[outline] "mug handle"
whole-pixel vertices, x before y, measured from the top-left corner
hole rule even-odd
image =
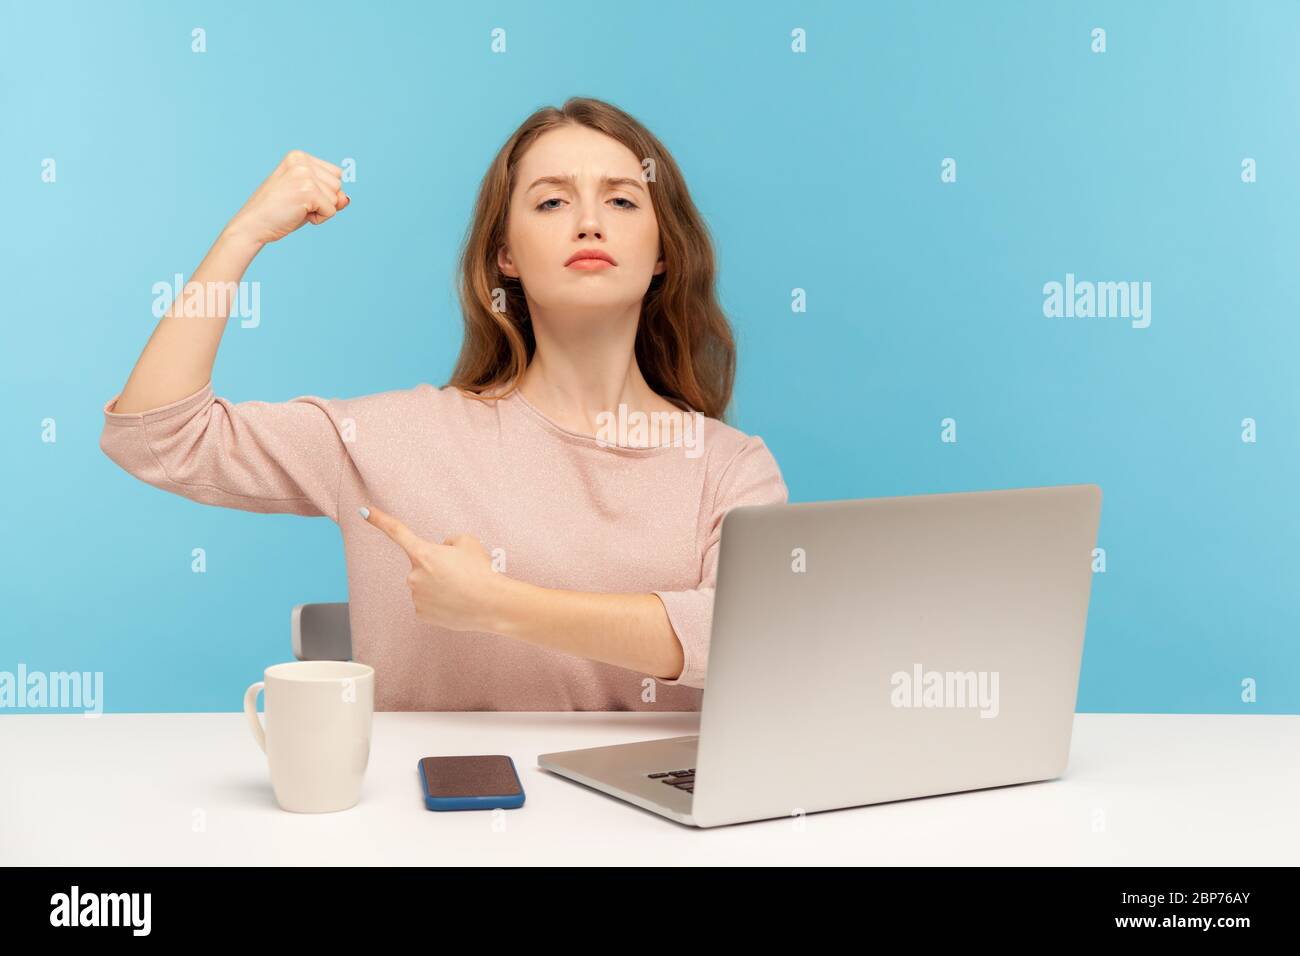
[[[244,699],[244,711],[255,739],[258,744],[265,753],[266,743],[265,732],[262,725],[257,716],[256,704],[257,696],[265,687],[265,682],[256,682],[247,689]]]

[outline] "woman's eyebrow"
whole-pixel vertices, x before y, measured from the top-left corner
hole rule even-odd
[[[566,185],[576,187],[576,177],[571,175],[553,175],[540,177],[527,188],[526,193],[541,185]],[[601,178],[601,186],[623,186],[645,191],[639,179],[626,177],[615,177],[606,175]]]

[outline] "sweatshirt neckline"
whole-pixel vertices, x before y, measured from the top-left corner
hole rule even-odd
[[[601,441],[594,436],[574,431],[561,426],[540,410],[516,387],[503,400],[513,400],[540,426],[568,443],[580,445],[604,452],[636,457],[645,457],[682,449],[679,445],[665,444],[650,446],[632,446],[616,445]],[[681,413],[695,415],[694,411]]]

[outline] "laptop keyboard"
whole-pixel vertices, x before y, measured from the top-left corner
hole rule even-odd
[[[662,779],[663,783],[674,786],[684,791],[693,793],[695,777],[695,768],[649,773],[649,779]]]

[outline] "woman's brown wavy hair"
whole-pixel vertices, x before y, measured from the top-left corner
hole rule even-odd
[[[685,411],[695,411],[723,420],[732,394],[735,369],[735,346],[730,326],[715,297],[715,258],[707,227],[692,201],[682,175],[670,153],[642,124],[615,106],[596,99],[577,97],[568,99],[561,108],[545,107],[530,115],[502,147],[483,178],[459,262],[459,292],[464,324],[463,345],[449,383],[478,398],[501,398],[513,391],[535,352],[536,342],[520,280],[500,274],[496,250],[505,243],[508,207],[521,158],[543,132],[577,123],[613,137],[642,159],[653,159],[653,177],[646,183],[658,222],[666,270],[652,278],[643,300],[634,353],[643,377],[652,389]],[[494,309],[494,289],[505,308]]]

